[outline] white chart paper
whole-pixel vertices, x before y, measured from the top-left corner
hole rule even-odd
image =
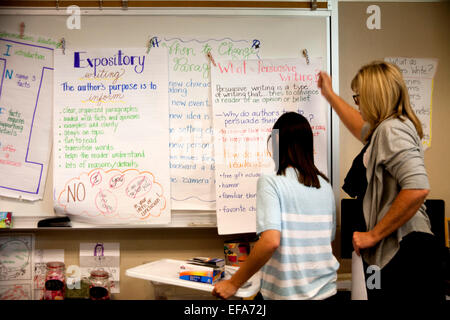
[[[424,150],[431,146],[432,138],[432,97],[434,77],[436,72],[438,63],[437,59],[412,58],[398,57],[389,57],[384,60],[397,65],[400,69],[403,75],[409,94],[411,105],[414,111],[421,122],[424,135],[422,142]]]
[[[171,199],[172,209],[183,210],[212,210],[216,209],[215,184],[215,166],[213,150],[213,137],[214,131],[212,126],[210,69],[211,64],[207,56],[208,51],[215,60],[226,59],[240,60],[257,59],[258,55],[260,42],[256,40],[240,40],[228,38],[214,39],[191,39],[175,37],[156,37],[152,37],[150,53],[167,48],[169,56],[169,85],[170,151]]]
[[[54,46],[40,41],[40,37],[27,36],[25,39],[15,38],[11,34],[3,33],[4,37],[0,37],[0,190],[0,196],[25,199],[32,201],[42,199],[46,180],[51,148],[52,108],[53,56]]]
[[[276,120],[285,112],[292,111],[302,114],[308,119],[313,130],[314,142],[315,165],[327,176],[327,103],[317,86],[318,72],[323,69],[322,59],[311,59],[309,66],[304,59],[265,59],[263,60],[217,61],[217,67],[212,68],[212,92],[215,141],[217,219],[219,234],[256,232],[256,188],[257,180],[261,173],[274,173],[274,163],[267,147],[267,139]]]
[[[351,300],[367,300],[367,294],[366,283],[364,273],[364,269],[362,259],[362,257],[357,255],[354,250],[352,253],[352,283]]]

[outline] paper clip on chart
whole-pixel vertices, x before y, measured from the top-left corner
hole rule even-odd
[[[65,55],[65,53],[66,43],[65,38],[62,38],[60,42],[61,47],[63,55]]]
[[[211,52],[210,51],[206,54],[209,59],[214,66],[215,67],[217,66],[215,61],[213,57],[212,56]]]
[[[310,63],[310,61],[308,51],[309,50],[305,49],[302,51],[302,53],[306,60],[307,65],[311,64]]]

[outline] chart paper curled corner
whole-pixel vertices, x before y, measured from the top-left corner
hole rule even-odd
[[[352,283],[351,300],[367,300],[367,288],[366,290],[364,271],[363,264],[361,256],[358,256],[353,250],[352,255]]]

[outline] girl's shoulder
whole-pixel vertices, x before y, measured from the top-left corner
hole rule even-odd
[[[318,177],[320,182],[321,188],[319,188],[325,190],[323,191],[328,191],[332,193],[333,193],[333,190],[331,184],[329,182],[319,175]]]
[[[261,174],[258,178],[257,182],[258,186],[262,185],[266,185],[268,184],[273,185],[277,183],[277,180],[284,176],[279,176],[274,173],[275,174]]]
[[[306,190],[329,192],[333,193],[332,187],[329,182],[319,175],[318,176],[321,187],[319,189],[312,187],[308,187],[299,182],[294,169],[289,167],[285,175],[269,174],[261,174],[257,182],[257,189],[270,188],[277,189],[277,186],[284,186],[296,188],[300,187]]]
[[[257,192],[267,192],[275,194],[278,194],[279,186],[281,184],[280,177],[275,174],[261,174],[258,179],[257,182]]]

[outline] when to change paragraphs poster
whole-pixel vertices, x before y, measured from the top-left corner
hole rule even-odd
[[[168,88],[169,92],[170,156],[171,194],[171,205],[173,210],[212,210],[216,209],[215,184],[215,170],[213,141],[214,131],[212,120],[210,70],[212,64],[207,56],[208,52],[217,60],[227,59],[238,60],[258,59],[260,41],[255,39],[234,39],[227,37],[218,39],[170,37],[152,37],[150,54],[161,49],[167,49],[169,57],[169,79]]]

